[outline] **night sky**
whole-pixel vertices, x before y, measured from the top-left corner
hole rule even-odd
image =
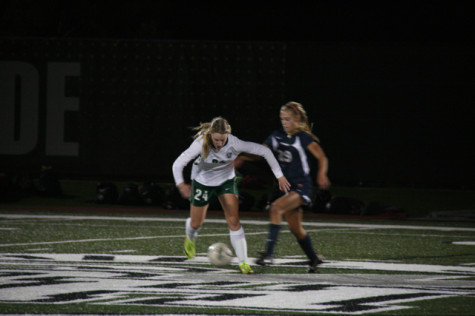
[[[102,1],[19,0],[21,1],[1,1],[0,6],[0,36],[7,37],[61,37],[149,39],[258,41],[325,41],[348,42],[374,42],[387,41],[424,43],[429,42],[466,43],[475,41],[474,23],[475,1],[296,1],[282,4],[258,1],[250,2],[232,2],[222,1],[217,4],[202,2],[189,3],[177,1]]]

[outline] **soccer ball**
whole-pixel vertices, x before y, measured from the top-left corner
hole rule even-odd
[[[233,255],[233,254],[230,248],[225,244],[221,242],[217,242],[209,246],[208,251],[208,258],[211,263],[216,266],[221,266],[228,265],[232,261]]]

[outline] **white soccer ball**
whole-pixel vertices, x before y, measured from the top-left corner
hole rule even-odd
[[[228,265],[232,261],[233,255],[233,254],[230,248],[225,244],[221,242],[217,242],[209,246],[208,251],[208,256],[209,260],[213,265],[217,266],[221,266]]]

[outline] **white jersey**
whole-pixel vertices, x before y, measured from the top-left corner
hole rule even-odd
[[[261,156],[265,158],[276,178],[281,178],[283,174],[278,163],[270,149],[262,145],[256,143],[243,141],[231,134],[228,134],[227,142],[220,150],[212,149],[207,157],[203,159],[201,155],[203,140],[202,138],[196,139],[175,161],[172,168],[174,178],[176,185],[184,182],[183,171],[190,161],[196,158],[193,164],[191,179],[195,180],[201,184],[208,186],[218,186],[226,181],[235,177],[234,161],[239,154],[243,152]]]

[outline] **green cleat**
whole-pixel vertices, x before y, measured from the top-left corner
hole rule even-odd
[[[245,274],[253,274],[254,272],[250,266],[247,262],[243,262],[239,264],[239,267],[242,273]]]
[[[195,246],[195,242],[192,241],[185,237],[184,248],[185,253],[188,259],[191,259],[195,257],[196,253]]]

